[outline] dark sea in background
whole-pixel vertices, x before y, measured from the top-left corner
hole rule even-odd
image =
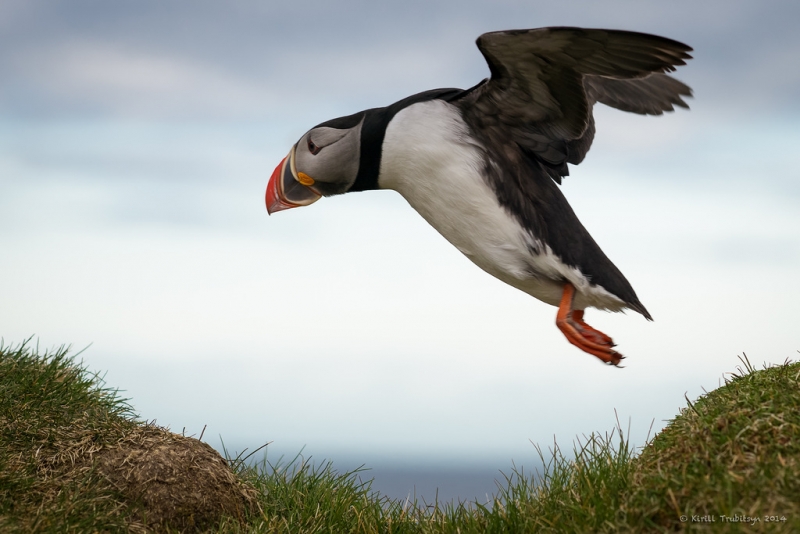
[[[512,468],[502,470],[489,467],[473,467],[469,466],[441,468],[432,467],[428,468],[398,466],[394,465],[378,465],[358,474],[362,480],[373,479],[371,489],[394,500],[417,500],[418,505],[448,502],[461,502],[472,503],[476,501],[482,504],[491,503],[498,490],[498,485],[507,486],[505,475],[512,476]]]
[[[543,473],[543,464],[533,451],[523,464],[510,460],[498,460],[495,466],[486,462],[458,464],[444,461],[440,463],[373,459],[362,461],[349,457],[342,458],[335,455],[327,458],[321,458],[304,454],[282,455],[273,450],[268,450],[266,458],[271,466],[286,466],[291,462],[298,466],[304,460],[319,469],[328,464],[339,476],[350,472],[357,481],[370,484],[370,490],[393,500],[416,500],[418,505],[453,502],[486,504],[491,502],[500,492],[499,488],[506,488],[510,477],[513,481],[520,473],[527,478]],[[260,464],[265,460],[264,448],[254,453],[246,461],[251,464]],[[242,450],[226,446],[229,453]],[[243,456],[252,452],[248,449]],[[224,455],[220,447],[215,447]]]

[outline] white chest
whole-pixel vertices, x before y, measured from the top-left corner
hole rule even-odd
[[[480,173],[484,162],[481,148],[468,135],[467,127],[456,110],[444,101],[436,100],[412,105],[398,113],[388,126],[384,142],[378,186],[399,192],[422,217],[463,253],[481,267],[495,275],[497,270],[509,272],[524,270],[527,252],[520,227],[503,209]]]
[[[618,308],[619,302],[599,302],[597,292],[589,287],[588,280],[578,271],[565,265],[541,243],[536,243],[539,254],[532,251],[533,239],[501,205],[483,176],[484,151],[469,134],[469,129],[456,109],[440,99],[412,105],[399,112],[388,125],[383,146],[378,186],[399,192],[420,215],[444,237],[477,265],[497,278],[550,304],[557,305],[561,295],[564,279],[572,282],[578,291],[578,300],[602,308]],[[599,288],[603,297],[611,295]]]

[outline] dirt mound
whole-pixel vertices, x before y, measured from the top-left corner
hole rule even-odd
[[[45,501],[57,501],[59,493],[76,491],[87,500],[92,496],[93,501],[116,510],[113,515],[123,520],[131,532],[148,532],[174,529],[184,532],[200,531],[219,524],[224,516],[242,522],[248,513],[257,512],[257,491],[236,476],[224,458],[209,445],[193,438],[173,433],[159,426],[120,420],[104,428],[104,434],[81,424],[53,430],[47,452],[37,456],[38,470]]]
[[[183,530],[200,530],[218,524],[224,515],[243,520],[245,515],[255,509],[256,491],[243,483],[236,477],[220,454],[207,444],[195,439],[176,434],[155,426],[141,426],[112,446],[104,447],[93,454],[94,472],[112,485],[121,498],[137,511],[133,516],[149,528],[158,530],[162,527]]]

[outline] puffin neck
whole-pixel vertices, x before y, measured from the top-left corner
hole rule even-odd
[[[387,126],[398,112],[411,105],[420,102],[438,99],[451,100],[464,91],[460,89],[449,88],[431,90],[410,96],[386,107],[369,109],[364,112],[364,120],[361,132],[361,146],[359,170],[355,181],[349,192],[372,190],[378,189],[378,178],[380,169],[382,148]]]

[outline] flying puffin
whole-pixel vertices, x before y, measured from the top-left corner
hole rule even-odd
[[[556,325],[573,345],[609,364],[618,365],[623,358],[610,337],[584,323],[584,311],[587,306],[614,312],[631,309],[653,320],[620,270],[610,261],[578,219],[559,187],[571,164],[579,164],[588,152],[596,132],[592,109],[597,102],[625,111],[653,116],[687,105],[681,97],[691,95],[691,88],[666,74],[691,59],[689,46],[667,38],[636,32],[568,27],[488,32],[477,38],[477,45],[489,65],[491,77],[466,90],[451,88],[430,90],[411,96],[385,107],[370,109],[324,122],[305,133],[273,172],[265,192],[268,213],[312,204],[321,197],[366,190],[389,189],[399,192],[426,221],[484,271],[546,303],[558,307]]]

